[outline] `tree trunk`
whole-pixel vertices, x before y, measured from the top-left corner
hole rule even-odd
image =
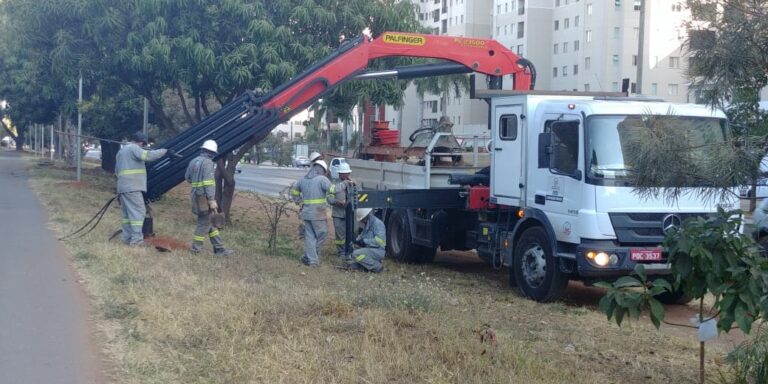
[[[234,200],[235,186],[236,184],[234,176],[237,164],[249,150],[261,140],[261,138],[254,137],[237,150],[235,154],[228,154],[217,160],[217,165],[215,174],[216,190],[216,199],[221,211],[225,216],[227,224],[231,224],[231,208]]]
[[[15,140],[17,139],[17,135],[13,133],[13,131],[5,124],[0,115],[0,123],[9,136],[10,136]]]
[[[189,125],[191,126],[195,124],[195,120],[190,113],[190,112],[187,106],[186,100],[184,95],[183,90],[180,84],[177,84],[176,87],[177,94],[179,98],[185,117]]]
[[[23,151],[24,141],[25,143],[26,137],[26,130],[20,127],[18,129],[18,136],[15,140],[16,144],[16,150],[19,151]]]
[[[200,101],[199,92],[195,92],[195,98],[194,96],[195,106],[195,114],[198,121],[202,121],[202,115]]]
[[[757,177],[753,177],[751,181],[751,185],[750,192],[751,190],[751,195],[749,198],[749,212],[753,212],[756,208],[757,190]]]
[[[176,135],[181,132],[176,126],[170,117],[165,113],[161,104],[154,98],[150,92],[146,92],[142,94],[148,101],[151,107],[157,118],[161,124],[165,129],[169,130],[172,135]]]
[[[102,158],[101,159],[101,166],[104,171],[111,173],[115,173],[116,161],[116,157],[117,153],[120,149],[120,145],[121,144],[100,140]]]
[[[211,113],[210,112],[207,105],[206,98],[204,94],[202,94],[198,97],[200,97],[200,104],[203,111],[206,117],[210,116]]]

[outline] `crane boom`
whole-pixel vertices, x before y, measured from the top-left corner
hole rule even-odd
[[[344,42],[337,51],[302,72],[291,80],[262,96],[249,91],[199,123],[159,146],[172,149],[182,155],[182,159],[174,161],[163,159],[149,166],[147,198],[154,200],[183,181],[186,164],[195,157],[202,142],[209,139],[215,139],[219,146],[220,156],[229,153],[251,140],[261,141],[276,127],[335,89],[338,85],[363,73],[371,60],[388,57],[415,57],[447,60],[462,65],[471,71],[490,75],[492,87],[500,88],[502,76],[512,75],[514,90],[531,90],[535,81],[535,71],[531,63],[515,54],[495,40],[395,32],[385,32],[374,40],[363,36]]]

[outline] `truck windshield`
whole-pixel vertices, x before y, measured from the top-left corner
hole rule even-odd
[[[613,180],[626,182],[632,167],[625,155],[628,147],[632,143],[633,135],[639,129],[647,129],[642,115],[596,115],[588,118],[585,144],[587,171],[587,180],[609,182]],[[685,136],[690,140],[690,146],[694,148],[710,143],[724,141],[727,134],[725,120],[719,118],[684,116],[669,116],[669,123],[687,132]]]

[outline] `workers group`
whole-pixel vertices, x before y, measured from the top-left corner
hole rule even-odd
[[[321,154],[315,152],[310,155],[310,169],[306,175],[291,186],[290,193],[294,200],[300,204],[300,217],[303,223],[299,228],[304,241],[304,253],[301,259],[302,264],[311,267],[319,266],[322,246],[328,237],[327,208],[330,204],[335,236],[334,240],[336,255],[343,260],[345,269],[381,272],[386,243],[385,227],[381,221],[373,215],[371,209],[358,209],[355,213],[355,221],[361,224],[362,230],[353,243],[358,249],[353,251],[346,246],[347,212],[348,198],[354,184],[351,178],[351,169],[347,163],[343,162],[331,173],[332,180],[328,178],[329,169]]]
[[[299,235],[303,238],[305,251],[301,259],[302,264],[312,267],[319,266],[322,246],[328,237],[327,208],[330,204],[335,236],[335,254],[342,259],[344,269],[381,272],[386,245],[385,225],[373,213],[371,208],[356,209],[354,218],[362,229],[360,233],[352,243],[357,249],[348,248],[346,244],[348,198],[354,185],[351,176],[351,168],[343,161],[331,174],[332,179],[328,179],[329,169],[321,154],[316,152],[310,155],[311,164],[308,173],[291,187],[290,192],[293,199],[300,204],[300,216],[302,223],[299,228]],[[144,225],[147,214],[145,194],[147,190],[146,163],[158,160],[167,155],[173,160],[183,157],[169,149],[147,150],[148,138],[144,133],[138,132],[131,137],[131,141],[118,151],[116,162],[117,190],[122,216],[122,241],[129,246],[144,246]],[[229,256],[233,251],[225,247],[218,228],[211,224],[212,216],[218,214],[218,205],[215,198],[214,158],[219,150],[215,140],[205,140],[200,149],[200,154],[189,163],[184,177],[192,187],[190,196],[192,212],[197,219],[190,250],[193,254],[202,252],[206,238],[211,242],[215,256]]]

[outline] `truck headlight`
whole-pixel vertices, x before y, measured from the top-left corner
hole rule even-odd
[[[615,265],[619,262],[619,257],[614,253],[609,254],[603,251],[590,251],[585,254],[589,260],[596,265],[601,267],[611,265]]]

